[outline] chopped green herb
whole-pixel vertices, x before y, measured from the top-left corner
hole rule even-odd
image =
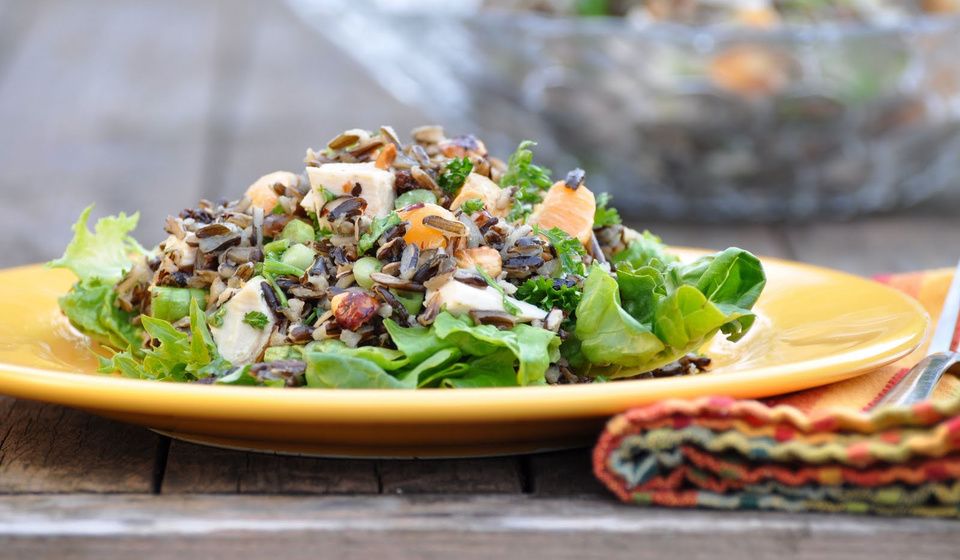
[[[223,324],[224,316],[227,309],[225,305],[221,305],[213,314],[208,317],[208,325],[215,327],[221,327]]]
[[[517,186],[517,190],[514,196],[514,203],[508,216],[510,221],[520,221],[532,212],[534,205],[542,201],[542,191],[549,189],[552,184],[550,170],[533,164],[533,152],[529,149],[537,143],[525,139],[518,147],[508,160],[508,167],[500,182],[501,187]]]
[[[611,15],[609,0],[577,0],[575,7],[577,15],[589,17],[604,16]]]
[[[582,296],[582,292],[573,281],[540,277],[529,279],[520,286],[515,294],[516,299],[529,303],[541,309],[547,310],[555,308],[559,308],[569,315],[575,312],[577,306]]]
[[[553,247],[560,262],[561,270],[564,275],[573,274],[585,276],[585,267],[582,259],[585,254],[585,250],[580,241],[571,237],[565,232],[558,227],[554,227],[547,230],[534,226],[534,232],[540,235],[544,235]]]
[[[495,289],[501,295],[504,308],[507,312],[513,315],[517,315],[520,313],[520,309],[514,304],[510,302],[502,286],[499,285],[488,273],[478,266],[476,270],[484,279],[488,285]]]
[[[609,194],[604,192],[598,195],[596,201],[596,207],[593,228],[600,228],[623,223],[616,208],[608,207],[611,197]]]
[[[462,203],[460,208],[464,213],[469,214],[482,210],[486,207],[483,201],[479,199],[470,199]]]
[[[358,253],[362,254],[371,249],[378,239],[390,228],[397,225],[402,221],[396,212],[391,212],[388,216],[380,218],[375,218],[371,224],[367,232],[361,236],[358,242]]]
[[[263,330],[269,322],[269,318],[264,313],[257,311],[250,311],[244,315],[243,322],[258,330]]]
[[[466,157],[451,160],[446,166],[445,170],[440,176],[438,182],[440,187],[447,193],[454,194],[462,187],[473,168],[473,163]]]

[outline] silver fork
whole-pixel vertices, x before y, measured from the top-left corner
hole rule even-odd
[[[960,313],[960,264],[959,262],[947,294],[941,314],[928,349],[928,356],[922,360],[905,375],[902,380],[877,402],[876,407],[891,405],[908,405],[928,399],[944,374],[960,361],[960,352],[952,350],[952,342]]]

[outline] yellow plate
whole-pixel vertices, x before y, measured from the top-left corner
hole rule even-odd
[[[590,443],[607,418],[628,408],[665,398],[717,395],[764,397],[821,385],[856,376],[901,358],[921,343],[928,324],[927,314],[914,301],[894,290],[865,279],[817,267],[773,259],[763,259],[770,281],[756,308],[760,318],[751,333],[736,345],[717,339],[706,349],[716,365],[710,373],[694,376],[574,386],[482,389],[401,391],[381,390],[290,390],[150,382],[95,374],[96,363],[82,339],[59,314],[55,300],[73,283],[70,273],[29,266],[0,272],[0,392],[17,397],[61,404],[145,426],[186,440],[220,446],[287,453],[340,456],[421,457],[493,455],[570,447]],[[698,251],[682,250],[684,258],[696,256]]]

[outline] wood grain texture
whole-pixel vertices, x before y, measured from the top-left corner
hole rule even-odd
[[[150,493],[152,489],[156,453],[160,437],[145,429],[99,418],[86,413],[57,406],[0,397],[0,493],[54,493],[87,492]]]
[[[529,491],[536,496],[560,497],[565,496],[606,496],[610,494],[593,475],[591,449],[587,448],[531,455],[523,458],[530,481]]]
[[[382,490],[383,494],[449,494],[520,493],[523,488],[520,463],[518,457],[506,457],[502,458],[429,460],[384,460],[379,463],[379,471]]]
[[[491,558],[512,557],[561,559],[604,558],[660,559],[772,558],[795,559],[952,558],[960,541],[954,522],[839,516],[733,512],[718,513],[639,508],[596,499],[532,499],[521,497],[414,498],[410,497],[200,497],[94,497],[70,496],[62,497],[13,497],[0,499],[0,542],[6,555],[34,558],[76,558],[259,557],[281,556],[286,559],[343,558]]]
[[[173,441],[168,456],[161,492],[167,494],[207,493],[278,494],[375,494],[379,490],[374,461],[332,460],[284,456],[220,449]]]

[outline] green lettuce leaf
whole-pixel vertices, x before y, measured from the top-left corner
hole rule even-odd
[[[545,373],[551,362],[559,359],[560,338],[553,332],[521,323],[509,330],[501,330],[491,325],[472,325],[468,319],[456,317],[448,313],[441,313],[435,320],[433,326],[439,338],[454,344],[466,354],[484,356],[492,353],[501,348],[508,348],[519,362],[516,377],[517,384],[522,386],[545,383]]]
[[[153,340],[153,344],[143,351],[142,360],[135,355],[132,348],[116,354],[111,359],[101,358],[100,371],[104,373],[119,372],[128,377],[168,381],[188,381],[222,375],[233,366],[220,356],[208,327],[205,315],[196,301],[192,299],[190,314],[190,333],[177,330],[170,322],[147,316],[141,316],[143,327]]]
[[[75,284],[69,292],[58,300],[60,308],[73,326],[99,343],[115,348],[134,348],[138,352],[142,342],[140,334],[141,330],[132,323],[135,314],[121,310],[115,303],[116,297],[113,285],[96,278],[91,278]]]
[[[584,284],[583,296],[577,309],[577,319],[575,334],[580,343],[578,351],[590,364],[603,365],[614,365],[636,368],[645,368],[656,361],[656,356],[665,350],[665,345],[653,332],[649,325],[645,325],[632,316],[621,306],[620,291],[616,280],[599,267],[593,267]]]
[[[397,371],[411,362],[401,351],[387,348],[368,346],[364,346],[351,348],[339,340],[332,339],[309,343],[303,352],[313,352],[336,353],[369,360],[386,371]]]
[[[731,318],[720,329],[733,341],[737,341],[750,329],[755,320],[755,315],[749,312],[757,301],[766,283],[765,273],[759,259],[747,251],[737,248],[729,248],[717,254],[703,257],[686,266],[681,268],[680,281],[685,284],[693,284],[710,301]]]
[[[516,386],[517,377],[514,371],[515,356],[509,350],[503,349],[486,356],[474,359],[467,364],[463,364],[462,372],[445,376],[440,384],[441,387],[452,388],[472,388]]]
[[[50,268],[68,268],[82,281],[94,278],[98,278],[106,282],[117,282],[132,265],[131,256],[147,253],[129,233],[135,229],[139,218],[139,212],[127,217],[123,212],[116,216],[104,217],[97,221],[94,233],[88,229],[87,223],[94,205],[90,205],[82,212],[77,222],[73,225],[74,237],[68,245],[63,256],[48,263]]]
[[[377,364],[367,359],[338,352],[314,352],[305,353],[307,366],[305,377],[307,386],[313,388],[332,388],[411,389],[415,388],[415,380],[408,378],[402,380],[392,376]]]
[[[626,371],[604,371],[612,377],[623,377],[658,368],[702,347],[719,331],[732,341],[739,340],[753,325],[756,317],[751,310],[765,285],[765,275],[758,258],[741,249],[731,248],[714,255],[684,265],[672,259],[665,261],[649,252],[643,266],[635,267],[627,260],[620,263],[616,279],[598,266],[593,267],[584,285],[583,296],[576,310],[575,340],[564,343],[564,356],[579,370],[589,370],[591,366],[631,368]]]
[[[308,345],[303,357],[307,362],[307,382],[310,387],[359,387],[382,388],[513,386],[545,383],[545,373],[550,364],[559,358],[560,338],[551,331],[522,324],[508,330],[501,330],[489,325],[475,325],[467,318],[461,318],[442,312],[430,327],[402,327],[388,319],[383,322],[397,350],[369,347],[349,348],[339,342],[325,342]]]

